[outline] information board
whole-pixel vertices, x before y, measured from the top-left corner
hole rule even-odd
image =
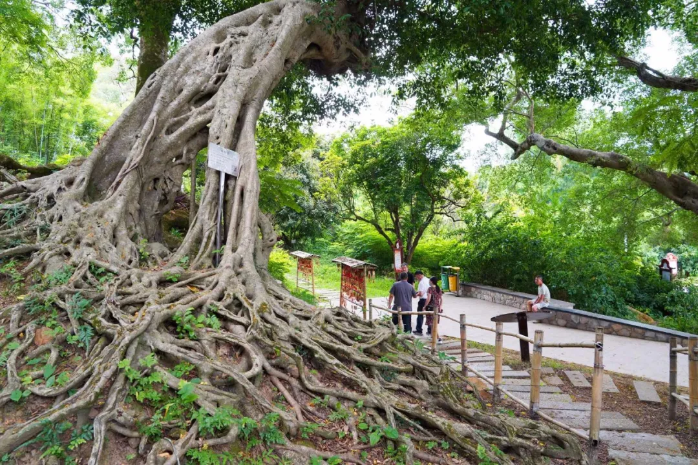
[[[365,305],[365,273],[363,268],[352,268],[348,266],[342,266],[342,275],[340,299],[340,306],[347,308],[349,304],[358,309],[363,309]]]
[[[239,172],[239,154],[235,151],[224,148],[216,144],[209,143],[208,150],[208,167],[225,173],[232,176],[238,176]]]
[[[396,273],[400,272],[402,269],[402,259],[400,242],[398,241],[395,245],[394,250],[393,248],[394,254],[394,269]]]

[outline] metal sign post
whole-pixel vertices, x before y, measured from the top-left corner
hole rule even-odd
[[[223,241],[222,237],[224,232],[223,224],[224,218],[223,207],[224,209],[224,202],[225,180],[226,174],[237,177],[239,173],[239,156],[237,152],[222,147],[216,144],[209,143],[208,150],[208,167],[219,171],[220,176],[218,202],[216,236],[216,247],[217,253],[215,253],[214,262],[217,267],[220,262],[220,251]]]

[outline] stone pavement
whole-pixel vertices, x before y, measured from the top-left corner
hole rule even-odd
[[[668,382],[669,372],[669,344],[612,335],[605,335],[603,356],[605,370],[649,379],[655,381]],[[482,300],[456,296],[452,293],[445,293],[444,298],[444,313],[457,320],[462,312],[466,314],[467,322],[494,328],[494,323],[489,319],[500,314],[515,312],[514,308]],[[536,329],[544,330],[544,342],[594,342],[594,334],[590,332],[539,323],[529,323],[529,334],[532,338]],[[542,356],[593,367],[594,355],[592,349],[574,348],[549,348],[545,347]],[[474,328],[467,328],[468,340],[494,345],[494,333]],[[686,354],[678,354],[678,386],[688,386],[688,366]],[[459,338],[460,330],[458,323],[442,318],[439,331],[443,335]],[[339,302],[339,295],[337,291],[320,290],[317,292],[333,306],[337,306]],[[504,348],[519,351],[519,340],[504,336]],[[504,330],[510,332],[517,332],[517,323],[504,323]],[[387,303],[387,298],[373,298],[374,304],[385,307]],[[388,313],[374,309],[374,318],[378,318]],[[416,311],[417,301],[413,300],[413,311]],[[417,317],[413,316],[413,328]]]

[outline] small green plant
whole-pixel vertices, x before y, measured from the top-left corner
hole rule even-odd
[[[89,347],[91,340],[94,335],[94,329],[88,324],[84,324],[78,327],[76,334],[67,336],[67,340],[69,344],[76,344],[80,347],[84,348],[89,353]]]
[[[206,315],[202,314],[197,317],[193,314],[193,308],[189,308],[185,310],[177,312],[173,317],[173,319],[177,325],[177,332],[180,337],[186,338],[194,340],[197,339],[196,333],[196,329],[201,328],[209,327],[213,329],[218,329],[221,327],[221,323],[215,315]]]
[[[7,292],[10,293],[15,294],[20,291],[23,285],[24,280],[23,276],[17,269],[17,262],[13,259],[3,265],[0,269],[0,273],[7,275],[10,279],[11,285]]]
[[[174,376],[178,378],[182,378],[186,376],[195,369],[194,365],[187,362],[183,362],[176,365],[169,371]]]
[[[32,393],[28,390],[14,389],[11,394],[10,399],[15,402],[19,402],[23,399],[27,397]]]
[[[497,462],[492,461],[489,457],[486,449],[482,444],[478,444],[477,451],[478,458],[480,459],[479,465],[496,465]],[[502,458],[506,457],[506,454],[494,445],[490,446],[492,452],[498,457]]]
[[[342,421],[346,420],[349,416],[349,412],[342,406],[339,401],[335,406],[335,410],[328,417],[328,419],[333,422]]]
[[[305,439],[309,439],[309,436],[313,434],[319,427],[320,425],[313,423],[305,423],[301,428],[301,437]]]
[[[52,288],[57,286],[66,284],[70,279],[74,272],[74,268],[68,265],[64,265],[62,268],[46,276],[45,281],[45,288]]]
[[[169,272],[171,271],[167,271],[162,275],[164,276],[166,280],[173,282],[178,282],[181,275],[179,273]]]
[[[138,249],[139,257],[141,262],[147,262],[150,256],[150,254],[147,249],[148,241],[144,238],[139,241],[138,245]]]
[[[2,221],[7,227],[11,228],[17,225],[24,217],[28,211],[27,205],[21,204],[14,204],[9,207],[5,212],[2,217]]]
[[[189,258],[188,256],[184,256],[178,260],[177,265],[183,268],[185,268],[188,266],[189,262]]]
[[[260,420],[259,433],[260,438],[266,445],[283,444],[285,443],[285,439],[282,433],[277,426],[280,418],[278,413],[269,413]]]
[[[173,227],[170,229],[170,233],[174,238],[181,239],[184,237],[182,231],[179,229],[175,227]]]
[[[80,292],[78,292],[68,301],[69,311],[72,317],[78,320],[83,317],[84,312],[90,307],[91,300],[83,298]]]
[[[323,398],[316,397],[311,400],[311,404],[313,404],[313,406],[321,406],[325,408],[327,408],[329,403],[329,395],[327,395]]]

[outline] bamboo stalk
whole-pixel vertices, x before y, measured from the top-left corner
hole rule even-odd
[[[698,413],[696,413],[696,409],[698,409],[698,353],[696,352],[698,349],[698,337],[693,336],[689,338],[688,343],[689,367],[689,405],[690,425],[691,433],[693,434],[698,433]]]
[[[495,382],[493,390],[493,402],[499,402],[501,396],[499,387],[502,381],[502,360],[503,338],[502,332],[503,327],[503,323],[497,321],[496,325],[495,350],[495,363],[494,382]]]
[[[591,349],[595,348],[595,343],[544,343],[540,345],[542,347],[571,348],[569,347],[578,348],[591,348]]]
[[[460,331],[461,353],[461,373],[466,377],[468,376],[467,359],[467,345],[466,322],[466,314],[460,314]]]
[[[603,373],[603,328],[596,328],[596,342],[592,389],[592,395],[589,437],[589,461],[592,465],[598,463],[599,436],[602,405]]]
[[[398,329],[400,333],[404,332],[402,317],[401,307],[399,305],[397,308],[398,325]]]
[[[372,321],[373,319],[373,308],[372,299],[370,299],[368,300],[369,316],[369,321]]]
[[[532,368],[531,371],[531,377],[530,402],[529,409],[531,418],[537,419],[540,401],[540,383],[541,375],[542,353],[542,345],[544,334],[542,330],[536,330],[535,333],[533,352],[531,359]]]
[[[433,314],[432,329],[432,355],[436,355],[436,346],[438,338],[438,307],[434,306]]]
[[[510,336],[521,340],[530,343],[535,343],[534,339],[522,335],[517,333],[513,333],[507,332],[502,331],[501,334],[505,336]]]
[[[673,337],[670,340],[670,351],[669,356],[670,360],[669,387],[668,415],[670,421],[674,421],[676,417],[676,399],[674,396],[677,390],[677,354],[674,349],[676,348],[677,342],[677,338]]]

